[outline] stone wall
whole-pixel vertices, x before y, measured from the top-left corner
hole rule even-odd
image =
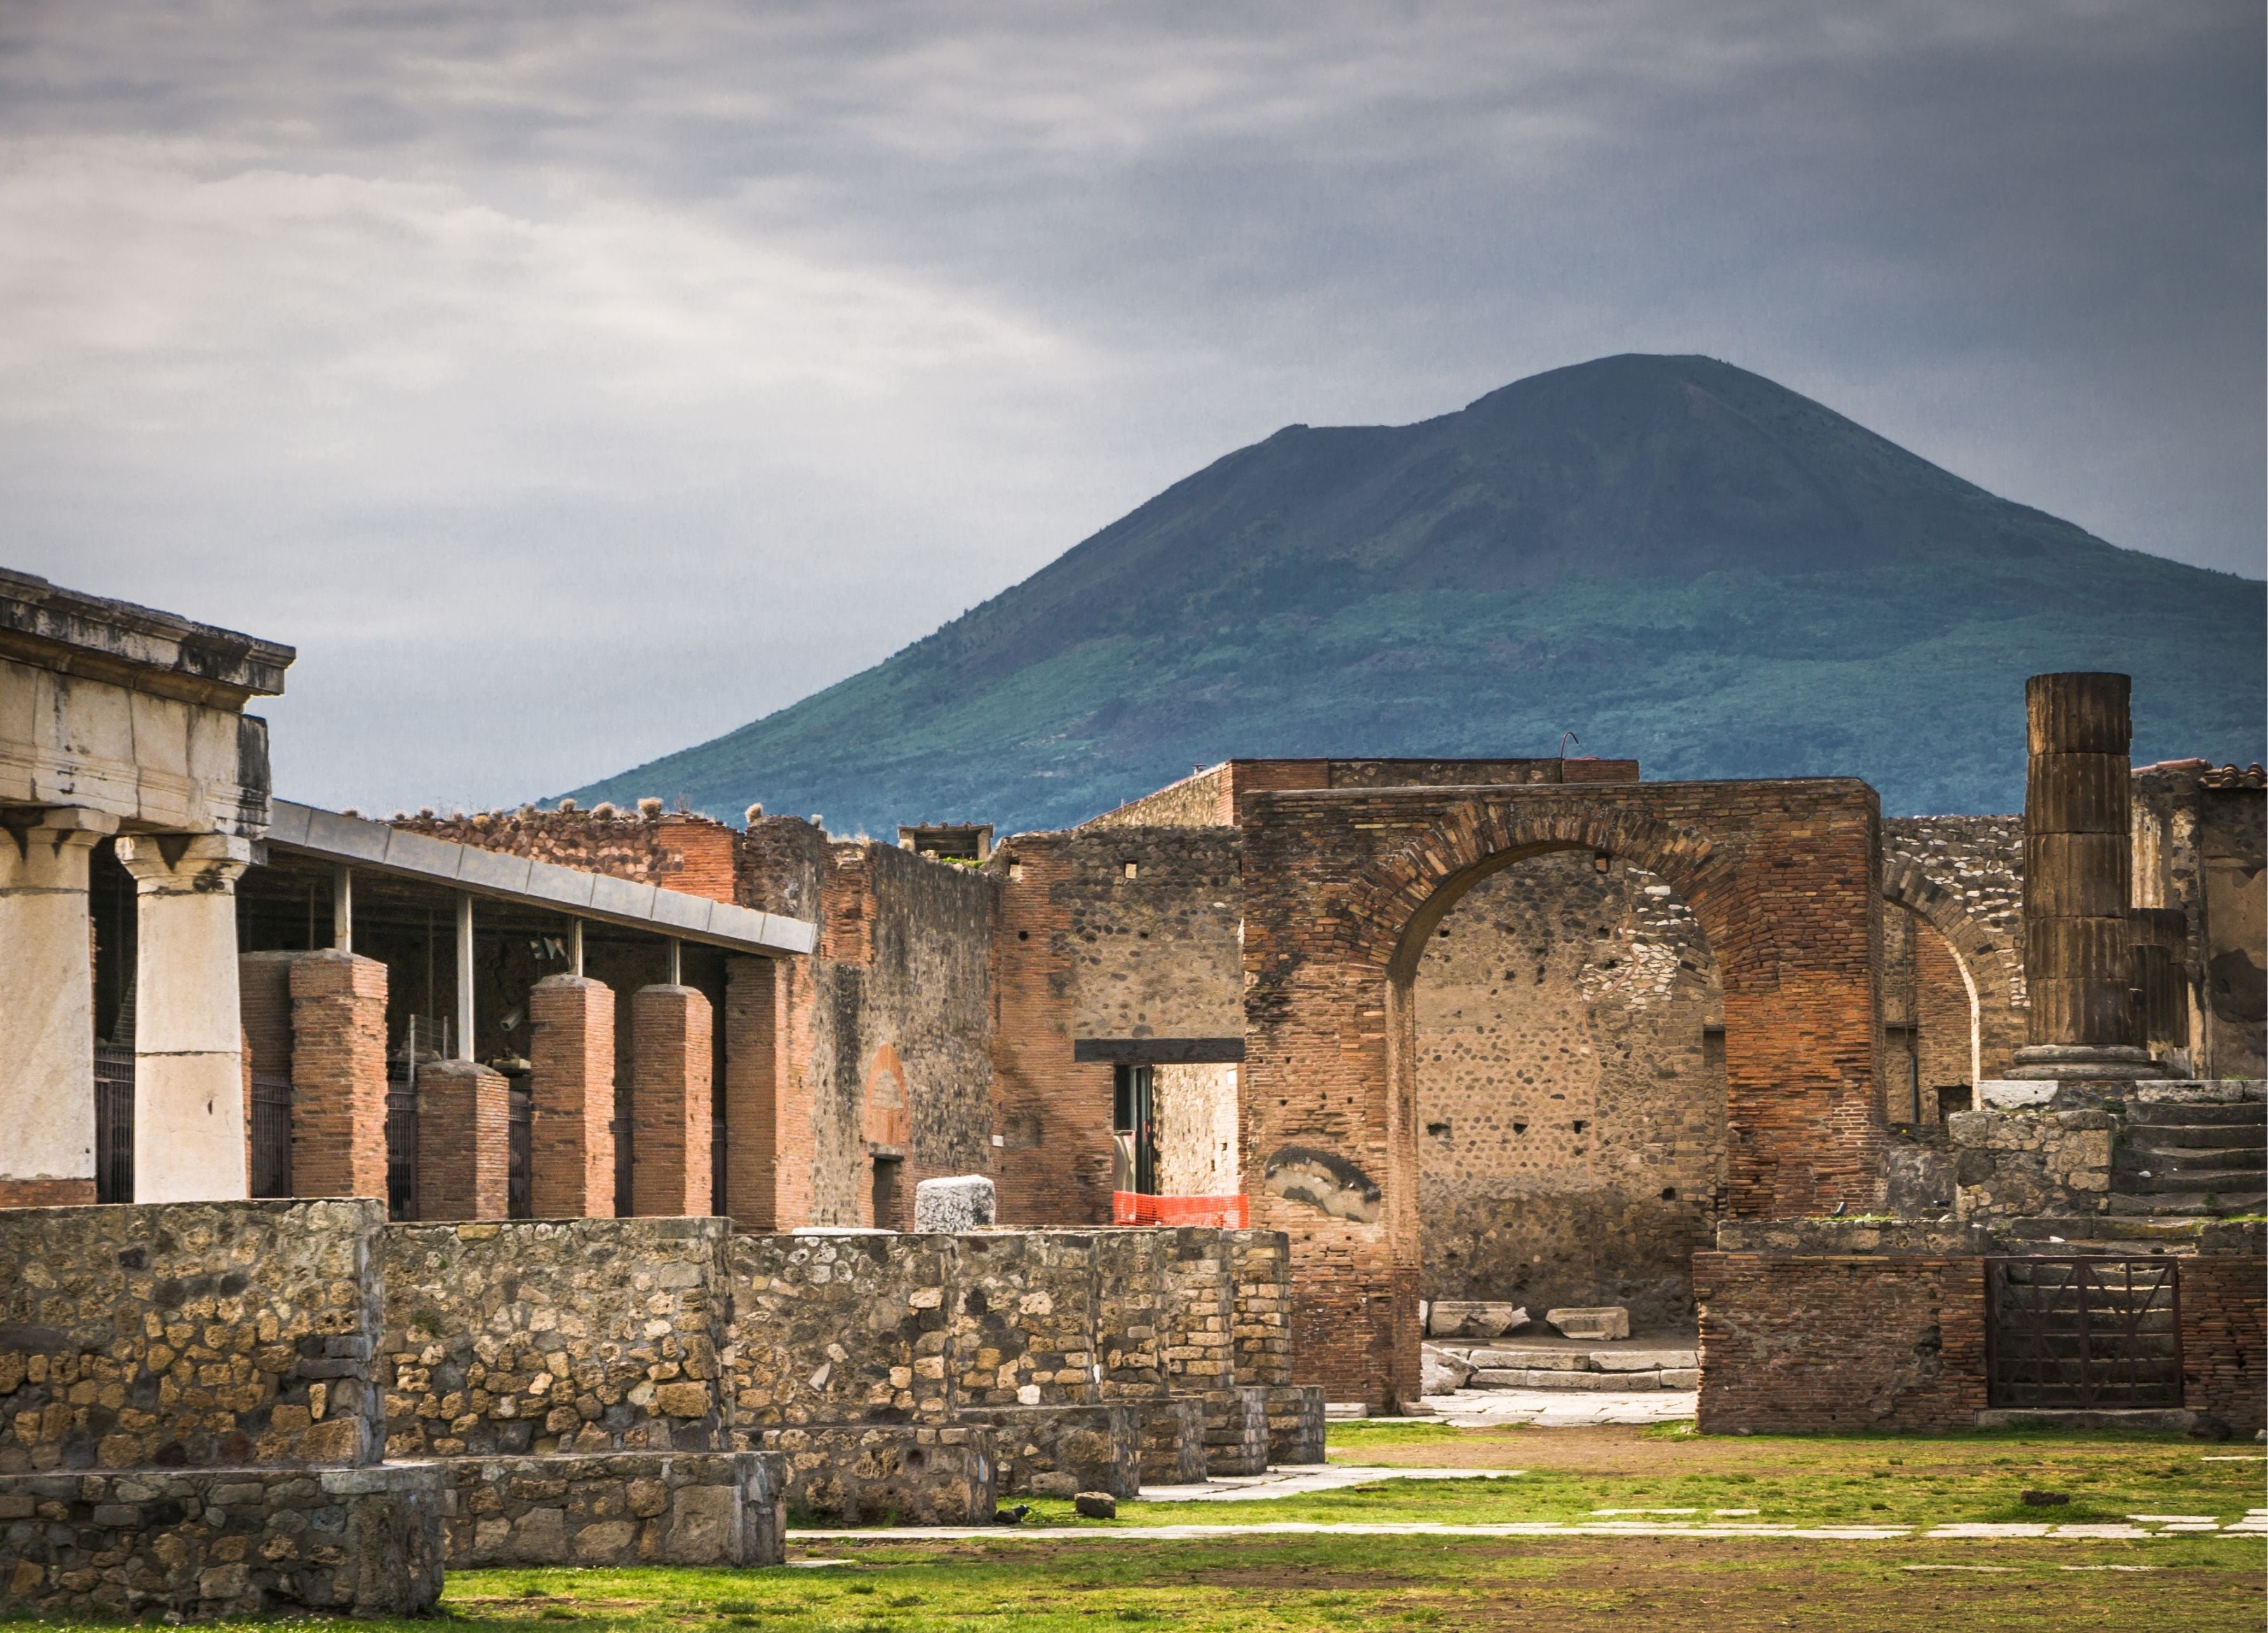
[[[385,1230],[385,1337],[380,1356],[387,1456],[718,1449],[723,1438],[716,1336],[729,1303],[722,1263],[727,1222],[710,1217],[391,1225]]]
[[[1918,937],[1915,950],[1922,1088],[1926,1097],[1940,1085],[2007,1076],[2015,1050],[2028,1041],[2029,999],[2025,976],[2022,916],[2023,834],[2021,815],[1889,818],[1881,822],[1885,894],[1938,932],[1942,947]],[[1962,1057],[1969,1052],[1970,1026],[1949,1006],[1956,989],[1962,1008],[1967,1008],[1970,984],[1976,989],[1975,1048],[1980,1070],[1974,1074]],[[1938,1026],[1928,1024],[1932,1009],[1940,1011]]]
[[[626,1567],[646,1565],[744,1567],[778,1565],[784,1560],[784,1513],[777,1456],[756,1453],[681,1455],[626,1453],[452,1459],[438,1464],[447,1482],[444,1516],[447,1563],[461,1567],[533,1566]]]
[[[1712,1241],[1723,1186],[1726,1147],[1721,997],[1710,951],[1690,910],[1656,875],[1618,860],[1602,873],[1588,854],[1543,855],[1481,880],[1428,940],[1415,982],[1423,1294],[1428,1298],[1502,1300],[1542,1307],[1623,1304],[1642,1328],[1690,1320],[1690,1255]]]
[[[1158,1064],[1153,1070],[1153,1112],[1158,1126],[1158,1193],[1168,1196],[1234,1196],[1242,1190],[1238,1164],[1239,1071],[1233,1063]]]
[[[1124,827],[1013,836],[1003,842],[985,866],[1001,892],[992,979],[998,995],[994,1091],[1001,1220],[1020,1225],[1105,1224],[1111,1219],[1113,1069],[1108,1062],[1076,1060],[1078,1040],[1241,1039],[1240,839],[1234,828]],[[1228,1186],[1241,1169],[1217,1145],[1234,1074],[1219,1069],[1165,1085],[1174,1142],[1166,1161],[1177,1183]]]
[[[780,1454],[784,1495],[792,1523],[817,1519],[850,1524],[869,1521],[922,1525],[987,1524],[993,1515],[998,1488],[991,1431],[976,1425],[852,1423],[765,1429],[755,1434],[762,1450]]]
[[[1695,1290],[1700,1306],[1698,1426],[1704,1433],[1938,1431],[1970,1426],[1986,1403],[1984,1262],[1977,1257],[1881,1255],[1788,1256],[1709,1251],[1694,1257]]]
[[[736,1445],[756,1445],[762,1431],[810,1424],[945,1423],[956,1401],[946,1373],[953,1238],[878,1234],[733,1236],[726,1251],[733,1298],[723,1357]]]
[[[2109,1110],[1979,1111],[1956,1114],[1947,1120],[1954,1161],[1955,1217],[1980,1223],[2030,1216],[2088,1216],[2103,1213],[2109,1207],[2113,1158],[2123,1118]]]
[[[364,1383],[380,1326],[373,1266],[383,1204],[357,1201],[121,1205],[0,1212],[0,1474],[162,1466],[174,1468],[256,1464],[352,1464],[374,1453],[379,1401]]]
[[[402,1616],[429,1615],[438,1600],[443,1578],[443,1481],[438,1466],[424,1464],[305,1470],[159,1468],[22,1476],[0,1482],[0,1615],[72,1622],[163,1613],[167,1620],[239,1618],[279,1613]]]

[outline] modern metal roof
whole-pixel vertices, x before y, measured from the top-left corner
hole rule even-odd
[[[265,844],[282,853],[429,882],[449,889],[554,910],[565,915],[755,954],[781,956],[810,953],[817,943],[817,926],[808,922],[629,880],[409,832],[379,822],[275,798]]]

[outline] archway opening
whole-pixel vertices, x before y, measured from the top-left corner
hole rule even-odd
[[[1618,1305],[1629,1310],[1634,1333],[1684,1337],[1693,1331],[1691,1254],[1712,1247],[1725,1193],[1727,1102],[1722,989],[1706,938],[1689,906],[1665,879],[1629,861],[1582,848],[1513,856],[1449,884],[1413,923],[1395,965],[1395,1042],[1416,1137],[1420,1298],[1524,1304],[1539,1321],[1547,1308]]]
[[[1926,918],[1901,901],[1886,902],[1881,982],[1884,1049],[1884,1107],[1888,1121],[1927,1126],[1941,1122],[1948,1114],[1974,1108],[1974,1086],[1982,1072],[1981,1005],[1977,983],[1958,949]]]

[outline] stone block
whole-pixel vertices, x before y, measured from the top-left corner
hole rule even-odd
[[[1208,1477],[1264,1473],[1268,1466],[1269,1434],[1267,1390],[1255,1386],[1197,1392],[1194,1397],[1202,1402],[1205,1416],[1206,1473]]]
[[[1660,1387],[1667,1389],[1697,1389],[1699,1385],[1699,1372],[1694,1368],[1672,1369],[1665,1368],[1660,1374]]]
[[[1270,1466],[1318,1464],[1325,1460],[1325,1419],[1323,1393],[1320,1387],[1284,1385],[1267,1387],[1266,1395],[1269,1431],[1268,1460]]]
[[[1138,1495],[1142,1476],[1142,1431],[1134,1408],[1126,1405],[968,1409],[957,1415],[961,1422],[989,1430],[997,1467],[996,1488],[999,1496],[1073,1496],[1083,1489],[1130,1497]]]
[[[1476,1370],[1469,1387],[1482,1389],[1495,1388],[1602,1391],[1656,1387],[1648,1374],[1612,1374],[1587,1372],[1490,1368]]]
[[[1594,1352],[1588,1357],[1594,1369],[1609,1372],[1630,1372],[1672,1368],[1691,1368],[1697,1365],[1695,1352],[1690,1350],[1638,1350]]]
[[[861,1423],[766,1429],[754,1432],[762,1450],[781,1453],[782,1491],[792,1515],[853,1524],[871,1519],[933,1525],[990,1524],[995,1510],[997,1475],[990,1431],[978,1426]]]
[[[1504,1301],[1433,1300],[1430,1306],[1427,1328],[1431,1335],[1437,1337],[1497,1338],[1528,1324],[1529,1316],[1524,1308]]]
[[[1114,1519],[1118,1516],[1116,1495],[1099,1491],[1084,1491],[1076,1494],[1074,1500],[1075,1512],[1082,1518],[1102,1519]]]
[[[917,1186],[914,1229],[920,1232],[957,1234],[995,1225],[998,1201],[993,1181],[983,1175],[965,1175],[921,1181]]]
[[[1421,1390],[1424,1394],[1435,1395],[1450,1394],[1463,1387],[1474,1370],[1474,1366],[1462,1357],[1428,1344],[1421,1347]]]
[[[1140,1444],[1140,1479],[1146,1485],[1201,1484],[1206,1478],[1205,1423],[1203,1401],[1189,1397],[1167,1397],[1126,1402],[1136,1416]]]
[[[440,1461],[449,1486],[446,1530],[447,1564],[456,1567],[661,1564],[729,1567],[777,1565],[784,1558],[784,1517],[778,1458],[762,1453],[611,1453],[534,1457],[468,1456]]]
[[[1519,1369],[1556,1371],[1594,1371],[1592,1357],[1587,1352],[1572,1350],[1555,1350],[1538,1348],[1499,1349],[1482,1347],[1469,1351],[1466,1359],[1471,1368]]]
[[[1626,1339],[1631,1335],[1628,1311],[1621,1306],[1556,1308],[1546,1312],[1545,1322],[1566,1337],[1580,1339],[1609,1340]]]
[[[236,1618],[278,1613],[400,1616],[427,1615],[438,1603],[443,1575],[445,1485],[439,1467],[428,1462],[330,1470],[247,1467],[0,1475],[0,1497],[31,1499],[33,1512],[72,1516],[69,1524],[13,1523],[0,1531],[0,1615],[74,1621],[159,1614],[172,1618]]]

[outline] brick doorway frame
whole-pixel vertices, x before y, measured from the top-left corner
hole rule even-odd
[[[1473,884],[1550,851],[1592,850],[1657,873],[1690,906],[1718,962],[1726,1012],[1728,1213],[1760,1219],[1870,1207],[1880,1199],[1882,1077],[1878,982],[1883,911],[1879,798],[1863,781],[1838,778],[1604,786],[1375,789],[1254,794],[1242,809],[1246,1063],[1240,1114],[1241,1157],[1256,1227],[1287,1231],[1293,1246],[1294,1348],[1300,1382],[1322,1384],[1328,1396],[1390,1410],[1418,1394],[1417,1149],[1413,976],[1429,935]]]

